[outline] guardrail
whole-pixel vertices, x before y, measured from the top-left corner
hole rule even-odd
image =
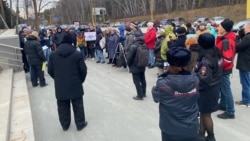
[[[19,47],[9,45],[5,44],[0,44],[0,67],[4,68],[2,69],[13,68],[15,72],[16,71],[20,71],[23,70],[22,56],[21,52],[23,49]]]

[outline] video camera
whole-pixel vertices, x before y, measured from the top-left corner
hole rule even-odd
[[[244,26],[240,27],[240,29],[238,31],[238,35],[241,40],[245,35],[244,28]]]

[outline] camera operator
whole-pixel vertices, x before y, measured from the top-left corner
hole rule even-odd
[[[238,30],[237,35],[237,41],[241,40],[241,38],[242,40],[245,35],[244,26]]]
[[[244,36],[242,36],[243,34],[240,35],[240,32],[239,35],[241,39],[237,44],[236,47],[236,51],[238,54],[237,64],[236,67],[239,71],[240,76],[240,80],[242,87],[242,101],[238,101],[235,103],[245,107],[250,107],[250,62],[249,64],[250,56],[250,23],[244,25]]]

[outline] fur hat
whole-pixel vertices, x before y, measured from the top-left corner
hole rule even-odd
[[[72,37],[70,33],[63,33],[63,38],[62,43],[65,43],[72,44]]]
[[[183,47],[173,47],[175,48],[171,48],[167,53],[167,60],[171,67],[172,66],[179,67],[183,67],[187,66],[190,61],[191,57],[191,52],[185,48]]]
[[[228,19],[223,19],[225,20],[220,23],[223,28],[224,28],[226,32],[230,32],[232,30],[234,23],[232,20]]]
[[[201,47],[205,49],[213,48],[215,45],[215,39],[213,35],[209,33],[203,33],[205,34],[201,34],[198,39],[198,42]]]
[[[33,36],[34,37],[38,40],[40,40],[40,38],[37,31],[33,31],[27,36]]]

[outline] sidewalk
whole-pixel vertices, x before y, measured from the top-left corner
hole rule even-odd
[[[85,129],[79,132],[76,129],[73,118],[71,124],[71,125],[68,131],[64,132],[59,124],[53,81],[47,74],[46,79],[49,85],[44,88],[33,88],[30,83],[28,73],[27,77],[34,127],[36,141],[160,141],[161,139],[159,125],[159,119],[158,104],[154,103],[152,98],[151,91],[152,86],[155,85],[157,69],[151,69],[146,71],[147,86],[147,97],[142,101],[136,101],[131,98],[137,94],[132,80],[132,76],[124,68],[112,68],[111,65],[103,64],[97,64],[93,61],[87,60],[86,62],[88,69],[87,79],[84,84],[84,92],[85,90],[84,101],[86,118],[89,123]],[[219,111],[213,114],[215,129],[215,136],[218,141],[250,141],[250,108],[246,108],[235,105],[236,111],[236,119],[232,120],[222,120],[217,118],[216,115],[222,111]],[[235,98],[235,101],[241,99],[241,86],[239,80],[238,72],[235,69],[232,80],[232,87]]]

